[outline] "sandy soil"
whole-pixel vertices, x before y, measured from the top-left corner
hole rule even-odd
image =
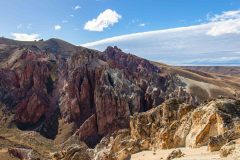
[[[178,160],[214,160],[221,159],[219,153],[217,152],[211,152],[207,151],[207,147],[205,145],[204,147],[196,148],[180,148],[183,154],[185,154],[183,157],[175,159]],[[167,157],[174,149],[170,149],[166,150],[156,150],[155,152],[153,151],[145,151],[138,153],[135,154],[131,156],[131,160],[165,160]]]

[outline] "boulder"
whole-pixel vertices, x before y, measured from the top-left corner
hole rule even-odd
[[[56,152],[52,154],[52,159],[55,160],[91,160],[90,156],[87,151],[86,147],[77,145],[78,144],[74,144],[72,145],[71,145],[60,151]]]
[[[167,157],[166,160],[171,160],[177,158],[183,157],[184,155],[180,149],[175,149],[177,150],[173,150]]]
[[[228,143],[227,143],[223,146],[221,147],[220,152],[220,156],[222,157],[226,157],[230,154],[231,154],[234,149],[235,151],[235,143],[237,142],[232,141]]]
[[[219,152],[220,152],[220,156],[224,158],[225,157],[229,158],[230,159],[238,159],[240,155],[240,140],[239,138],[234,140],[233,140],[227,143],[223,146],[221,148]]]

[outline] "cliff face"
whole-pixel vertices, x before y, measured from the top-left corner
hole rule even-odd
[[[0,101],[5,104],[4,113],[13,113],[13,118],[10,124],[16,124],[19,129],[26,130],[32,130],[40,132],[43,136],[53,139],[61,137],[69,138],[69,135],[73,134],[78,136],[90,146],[94,146],[103,136],[110,134],[117,130],[125,128],[129,128],[129,124],[133,125],[135,123],[129,123],[131,115],[149,110],[161,104],[168,99],[176,98],[180,101],[192,105],[198,104],[212,97],[229,93],[230,96],[235,96],[235,91],[228,92],[232,87],[228,85],[218,87],[211,84],[212,88],[216,90],[222,88],[220,94],[197,94],[192,92],[191,87],[195,87],[190,80],[182,74],[175,73],[168,71],[167,66],[161,66],[154,64],[149,61],[130,54],[126,54],[116,47],[108,47],[104,52],[100,52],[80,47],[77,47],[55,39],[49,41],[26,43],[18,43],[14,41],[7,41],[1,40],[0,49]],[[62,132],[61,126],[69,125],[74,126],[66,133]],[[202,93],[213,93],[203,88],[201,83],[197,86]],[[181,117],[192,108],[187,107],[182,109]],[[171,108],[163,112],[164,115],[170,114]],[[171,122],[165,121],[158,125],[167,125]],[[170,116],[176,116],[174,112]]]
[[[103,159],[124,160],[132,154],[145,150],[168,149],[182,147],[187,147],[194,148],[204,146],[208,146],[208,151],[216,151],[227,152],[227,145],[234,145],[236,140],[240,138],[240,132],[239,128],[240,124],[240,102],[232,99],[216,99],[218,100],[213,100],[196,108],[176,100],[170,100],[159,106],[146,112],[134,115],[130,120],[130,129],[123,130],[116,132],[109,137],[102,140],[100,144],[98,144],[96,148],[98,154],[96,154],[97,159]],[[229,150],[228,154],[230,154]]]
[[[212,101],[207,104],[200,106],[196,109],[191,106],[184,104],[178,104],[177,102],[173,102],[167,103],[161,106],[146,113],[140,114],[132,117],[130,124],[131,132],[131,136],[135,139],[149,140],[149,147],[171,148],[182,147],[186,146],[189,147],[197,147],[201,146],[208,145],[210,137],[226,134],[228,132],[236,132],[236,136],[240,130],[238,128],[240,124],[239,118],[240,114],[239,101],[219,99],[219,100]]]

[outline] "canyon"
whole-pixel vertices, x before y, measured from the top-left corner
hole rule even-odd
[[[74,45],[58,39],[53,39],[30,42],[22,42],[0,37],[0,156],[6,159],[23,159],[88,160],[92,159],[101,160],[120,160],[131,159],[131,155],[147,150],[171,149],[183,147],[196,148],[207,146],[210,152],[217,152],[224,157],[229,156],[238,157],[240,125],[240,72],[239,68],[223,69],[203,67],[183,67],[171,66],[157,62],[153,62],[122,51],[117,47],[108,47],[102,52]]]

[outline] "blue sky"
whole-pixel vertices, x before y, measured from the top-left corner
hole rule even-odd
[[[122,48],[125,52],[130,52],[151,60],[155,60],[177,65],[188,64],[199,64],[206,65],[210,64],[221,65],[240,65],[240,26],[239,28],[240,17],[238,12],[240,8],[240,0],[60,0],[0,0],[0,35],[21,40],[29,40],[42,38],[47,39],[54,37],[63,39],[77,45],[81,44],[88,47],[103,50],[108,45],[116,45]],[[224,24],[230,20],[232,24]],[[233,12],[234,15],[225,14]],[[229,28],[229,26],[235,26],[235,28]],[[141,33],[136,35],[131,35],[134,33]],[[192,26],[197,26],[192,30]],[[208,41],[208,45],[203,43]],[[192,46],[185,47],[188,44]]]

